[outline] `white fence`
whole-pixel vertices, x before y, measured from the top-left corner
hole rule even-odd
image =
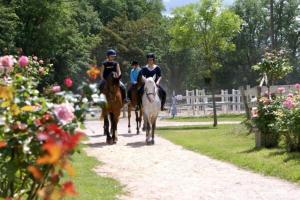
[[[186,95],[176,95],[176,106],[178,115],[208,115],[212,114],[213,110],[212,95],[203,89],[201,90],[196,89],[191,91],[186,90]],[[218,113],[227,114],[237,114],[245,112],[245,108],[242,95],[241,96],[241,91],[236,89],[230,90],[222,90],[217,94],[215,96],[217,108]],[[248,103],[251,108],[256,105],[258,91],[258,87],[252,87],[248,86],[245,90],[245,95]],[[284,87],[287,93],[294,91],[294,85],[279,85],[270,87],[271,93],[277,93],[277,89],[280,87]],[[261,96],[267,91],[267,87],[263,86],[261,89]]]

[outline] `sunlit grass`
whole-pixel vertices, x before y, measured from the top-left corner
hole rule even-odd
[[[275,176],[284,179],[295,182],[300,183],[300,153],[287,153],[284,148],[264,149],[255,149],[255,144],[254,135],[248,135],[246,129],[241,125],[221,125],[217,128],[207,127],[178,127],[169,129],[165,128],[158,131],[160,135],[168,139],[176,144],[181,145],[187,149],[204,154],[213,158],[229,162],[246,169],[248,169],[267,175]]]
[[[120,184],[115,180],[110,178],[102,177],[96,174],[93,170],[96,166],[100,164],[96,159],[87,156],[82,149],[81,153],[77,153],[73,156],[74,160],[73,159],[73,164],[76,171],[76,175],[74,178],[74,182],[79,195],[71,198],[67,198],[67,200],[115,200],[117,196],[122,193],[122,188]]]

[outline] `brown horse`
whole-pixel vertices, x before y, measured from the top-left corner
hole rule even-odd
[[[137,134],[141,133],[140,132],[140,129],[142,121],[142,117],[143,113],[141,106],[139,109],[138,102],[138,84],[137,84],[131,87],[131,100],[128,105],[128,133],[131,133],[131,123],[130,118],[131,120],[131,114],[133,110],[135,111],[136,121],[136,126]]]
[[[119,120],[120,115],[123,105],[121,91],[119,84],[120,78],[115,78],[116,75],[113,71],[108,77],[104,87],[103,92],[105,94],[107,101],[107,106],[102,109],[102,117],[104,120],[104,133],[106,136],[106,143],[109,144],[116,144],[118,139],[117,136],[117,127]],[[109,121],[111,124],[111,129],[110,126]]]

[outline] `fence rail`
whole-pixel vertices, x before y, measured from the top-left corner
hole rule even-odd
[[[186,90],[186,95],[175,95],[175,99],[176,109],[178,115],[207,115],[212,114],[212,95],[208,93],[203,89],[201,90],[197,89],[192,91]],[[242,94],[240,89],[233,89],[231,90],[221,90],[215,97],[217,108],[218,113],[227,114],[236,114],[245,112],[245,108]],[[247,102],[250,108],[256,106],[258,91],[258,87],[253,87],[247,86],[245,90],[244,90]],[[277,88],[281,87],[285,88],[285,93],[291,92],[295,90],[294,85],[279,85],[275,86],[271,86],[270,89],[271,93],[277,93]],[[268,91],[267,87],[263,86],[261,89],[261,95]],[[170,108],[174,107],[174,99]]]

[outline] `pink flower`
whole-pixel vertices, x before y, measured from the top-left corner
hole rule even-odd
[[[20,60],[18,61],[20,66],[22,67],[26,67],[29,63],[29,61],[28,57],[24,56],[22,56],[18,59]]]
[[[289,93],[288,96],[290,98],[292,98],[294,95],[291,93]]]
[[[279,87],[277,90],[278,92],[282,94],[282,93],[286,93],[284,92],[286,91],[284,87]]]
[[[283,102],[283,106],[288,109],[292,109],[295,105],[292,98],[288,98]]]
[[[44,64],[44,61],[43,60],[39,60],[39,64],[42,65]]]
[[[0,67],[8,68],[12,68],[14,64],[14,60],[13,56],[7,56],[9,55],[1,57],[0,58]]]
[[[73,83],[72,79],[70,78],[66,78],[64,81],[65,86],[68,88],[72,87]]]
[[[64,104],[56,105],[54,107],[54,113],[57,118],[61,123],[66,124],[72,121],[75,117],[74,113],[74,109],[73,106],[67,103],[62,103]]]
[[[39,68],[39,73],[42,75],[46,74],[45,73],[45,69],[42,67]]]
[[[252,116],[252,118],[257,118],[258,116],[258,111],[257,107],[253,107],[251,112]]]
[[[61,87],[56,85],[57,86],[53,86],[52,88],[52,92],[56,93],[61,91]]]
[[[295,88],[298,90],[300,90],[300,84],[298,82],[296,85],[295,83]]]

